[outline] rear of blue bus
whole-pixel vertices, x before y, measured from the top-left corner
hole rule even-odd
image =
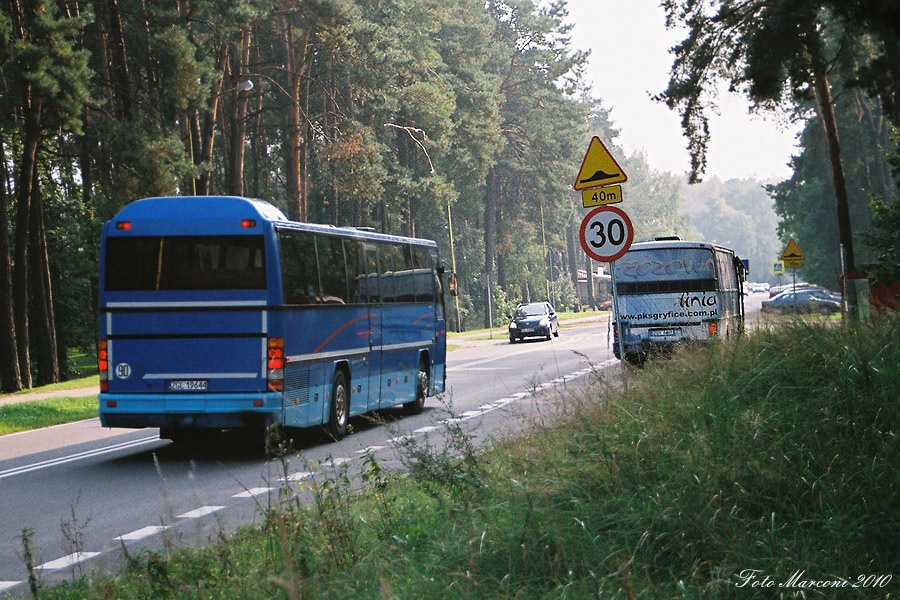
[[[270,219],[284,219],[282,214],[266,203],[227,198],[157,198],[141,200],[127,206],[104,226],[101,246],[98,363],[101,381],[99,412],[103,426],[132,428],[159,427],[163,437],[197,428],[263,427],[280,421],[282,408],[283,362],[283,339],[270,335],[270,291],[277,280],[269,257],[277,255]]]
[[[648,243],[635,245],[615,264],[618,299],[618,317],[622,324],[624,348],[626,359],[665,349],[676,343],[688,340],[706,340],[718,334],[722,315],[722,298],[718,284],[713,249],[697,245],[677,247],[671,244]],[[614,354],[619,357],[618,331],[615,331]]]

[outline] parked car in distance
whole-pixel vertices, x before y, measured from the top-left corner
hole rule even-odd
[[[510,343],[514,343],[527,337],[544,337],[548,340],[553,336],[559,337],[558,318],[550,302],[535,302],[518,305],[513,315],[508,315],[511,320],[508,328]]]
[[[608,299],[599,303],[598,308],[600,310],[608,310],[606,311],[612,310],[612,299]]]
[[[795,291],[790,290],[782,292],[769,300],[762,302],[761,310],[764,312],[779,313],[802,312],[814,312],[828,314],[840,312],[841,308],[840,298],[834,296],[826,290],[812,289],[803,289]]]
[[[753,293],[768,292],[770,287],[768,283],[762,282],[752,282],[748,284],[750,292]]]

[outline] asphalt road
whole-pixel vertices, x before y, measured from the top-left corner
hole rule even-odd
[[[29,528],[36,573],[47,583],[90,570],[114,571],[122,565],[124,554],[169,543],[196,544],[259,517],[259,508],[277,500],[286,475],[291,484],[321,477],[323,472],[344,467],[349,474],[360,473],[366,452],[373,452],[386,469],[400,468],[395,450],[405,436],[440,447],[449,419],[482,443],[521,427],[531,417],[551,414],[573,386],[590,385],[592,371],[618,364],[609,348],[606,322],[563,330],[552,342],[532,341],[512,345],[502,336],[451,352],[448,361],[448,390],[441,402],[431,397],[423,414],[405,418],[396,410],[385,411],[387,425],[360,418],[352,420],[353,433],[340,442],[329,442],[311,430],[295,441],[301,453],[288,459],[286,474],[282,461],[266,460],[257,444],[236,435],[224,434],[201,448],[187,449],[159,439],[156,430],[103,430],[95,420],[16,434],[15,446],[27,450],[0,455],[0,592],[25,593],[27,573],[23,559],[22,530]]]

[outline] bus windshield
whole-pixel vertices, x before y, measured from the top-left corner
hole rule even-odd
[[[716,275],[712,250],[702,248],[652,248],[649,249],[629,251],[623,258],[616,262],[617,290],[621,294],[662,293],[666,292],[711,291],[716,289]]]
[[[105,289],[109,291],[198,290],[265,289],[266,284],[263,236],[233,235],[229,236],[196,236],[112,237],[107,240]]]

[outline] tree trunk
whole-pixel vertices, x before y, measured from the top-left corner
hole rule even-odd
[[[247,91],[235,91],[232,114],[231,161],[229,188],[229,195],[244,196],[243,174],[244,170],[245,142],[245,122],[249,98]],[[235,83],[238,84],[247,77],[252,29],[250,26],[244,26],[239,35],[240,53],[238,57],[239,64],[235,70]]]
[[[846,291],[847,309],[851,319],[857,318],[858,311],[855,287],[848,276],[855,268],[852,234],[845,174],[843,166],[834,107],[825,63],[821,55],[818,36],[813,35],[809,44],[811,55],[817,101],[821,110],[831,164],[835,192],[840,242],[844,250],[844,286]]]
[[[8,178],[6,156],[2,140],[0,140],[0,385],[3,392],[13,392],[22,389],[22,383],[17,352],[15,322],[13,306],[11,249],[9,235],[9,222],[7,208],[7,182]]]
[[[22,110],[24,121],[24,132],[17,190],[17,207],[15,241],[15,261],[13,277],[14,306],[20,371],[23,387],[32,388],[30,366],[28,307],[28,242],[30,227],[33,176],[40,132],[42,101],[34,97],[30,88],[25,93],[26,100]]]
[[[32,192],[30,233],[29,231],[30,257],[28,268],[34,320],[33,327],[37,368],[37,384],[42,385],[60,382],[58,364],[52,289],[49,270],[49,264],[43,214],[43,205],[39,179],[35,168]]]
[[[282,17],[282,43],[287,74],[290,103],[286,133],[287,138],[285,146],[286,152],[286,192],[289,218],[305,222],[308,218],[301,160],[302,145],[301,134],[301,89],[302,73],[305,67],[307,46],[309,39],[309,29],[305,30],[300,41],[295,44],[300,47],[295,49],[294,31],[287,15]],[[299,56],[294,53],[299,49]]]
[[[229,55],[227,43],[223,43],[219,48],[217,62],[217,70],[220,74],[213,84],[210,97],[203,115],[203,122],[202,129],[199,133],[200,143],[200,151],[198,163],[203,166],[197,181],[197,195],[209,195],[211,191],[211,167],[217,119],[218,108],[221,95],[224,77]],[[199,122],[194,128],[199,127]]]
[[[106,0],[107,24],[112,40],[111,52],[113,85],[116,91],[116,95],[122,115],[130,122],[133,111],[133,103],[128,72],[126,48],[120,13],[116,0]]]
[[[499,184],[495,166],[488,171],[486,190],[484,214],[484,251],[485,251],[483,272],[485,276],[485,284],[484,289],[485,293],[484,304],[485,308],[484,327],[490,327],[487,308],[491,291],[487,284],[487,277],[493,273],[495,264],[496,241],[494,220],[496,215],[497,199]]]
[[[568,263],[568,268],[573,287],[575,291],[576,300],[580,305],[580,298],[578,294],[577,253],[581,250],[575,239],[576,237],[575,231],[578,226],[574,214],[571,218],[566,228],[566,243]]]

